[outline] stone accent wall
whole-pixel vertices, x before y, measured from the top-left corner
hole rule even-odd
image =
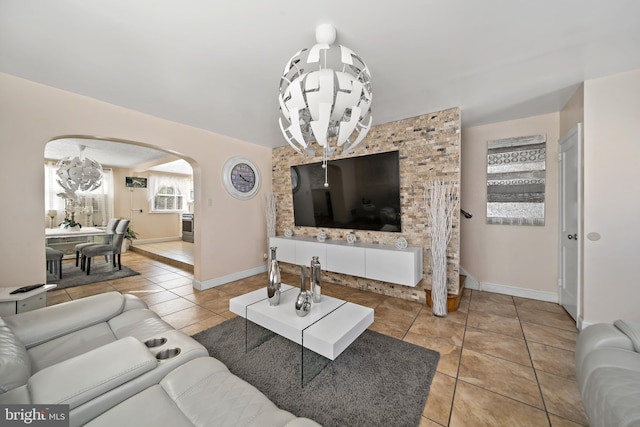
[[[290,166],[322,161],[321,155],[313,158],[297,153],[289,145],[273,149],[272,168],[272,191],[278,194],[276,235],[283,235],[285,229],[291,229],[295,235],[315,236],[323,230],[330,239],[345,240],[347,233],[354,232],[359,242],[380,244],[393,246],[398,237],[403,236],[411,247],[423,247],[424,261],[423,279],[415,288],[323,271],[322,280],[350,287],[419,302],[426,303],[426,290],[431,288],[431,258],[429,229],[424,197],[425,188],[431,179],[439,179],[460,184],[460,109],[453,108],[376,126],[371,129],[363,142],[353,152],[335,158],[351,157],[395,150],[399,151],[400,167],[402,233],[326,228],[294,227],[292,190],[290,176]],[[447,286],[450,294],[457,294],[459,290],[459,245],[460,239],[459,212],[456,212],[451,239],[447,252],[448,266]],[[296,274],[300,271],[297,266],[281,263],[281,269]]]

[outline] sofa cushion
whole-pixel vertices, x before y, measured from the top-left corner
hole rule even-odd
[[[117,292],[109,292],[38,309],[10,316],[5,319],[7,324],[25,346],[29,348],[82,329],[107,321],[123,312],[127,300],[123,295]]]
[[[26,383],[31,374],[31,363],[25,346],[20,342],[12,331],[6,324],[2,318],[0,318],[0,394],[20,386]]]
[[[88,327],[51,340],[29,349],[28,351],[32,364],[32,370],[34,373],[51,366],[117,340],[106,322],[98,324]]]
[[[155,368],[159,362],[149,351],[145,345],[133,337],[126,337],[57,364],[34,374],[28,381],[32,401],[24,403],[45,404],[66,404],[73,409],[105,393],[114,389]]]
[[[229,372],[225,365],[212,357],[202,357],[191,361],[179,367],[170,373],[158,384],[146,389],[92,420],[86,426],[116,426],[121,427],[147,425],[198,426],[214,426],[218,427],[233,426],[319,426],[309,419],[298,418],[292,414],[276,407],[269,399],[253,386]]]

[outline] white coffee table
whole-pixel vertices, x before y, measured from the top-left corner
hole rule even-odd
[[[269,306],[266,288],[261,289],[230,299],[230,311],[264,328],[300,345],[302,350],[303,368],[308,357],[305,353],[305,348],[329,360],[334,360],[374,322],[374,309],[323,295],[320,303],[312,303],[311,309],[308,315],[300,318],[295,312],[294,305],[299,292],[298,288],[283,284],[281,290],[280,304],[276,306]],[[310,381],[309,376],[303,372],[303,385]]]

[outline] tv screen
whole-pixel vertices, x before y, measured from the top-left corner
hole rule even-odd
[[[328,161],[327,167],[328,187],[325,187],[325,172],[321,162],[292,166],[291,172],[295,226],[299,226],[370,230],[401,233],[399,159],[398,151],[388,152]]]

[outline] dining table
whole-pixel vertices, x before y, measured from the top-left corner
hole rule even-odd
[[[99,244],[112,244],[114,232],[104,229],[106,228],[96,227],[69,228],[60,227],[56,228],[45,228],[45,236],[46,246],[62,251],[65,255],[65,258],[75,257],[75,247],[77,244],[91,242]]]

